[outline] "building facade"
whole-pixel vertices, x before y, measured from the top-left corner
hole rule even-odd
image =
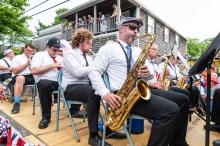
[[[105,0],[91,0],[87,2],[66,12],[60,16],[63,19],[62,24],[43,30],[39,32],[39,36],[34,39],[33,44],[38,48],[42,50],[45,46],[47,39],[54,36],[60,39],[65,39],[71,42],[71,37],[73,32],[79,27],[83,27],[89,29],[95,36],[93,43],[93,48],[94,52],[98,52],[96,51],[109,40],[116,41],[118,37],[118,32],[117,25],[122,17],[137,17],[143,20],[144,24],[140,31],[140,36],[146,32],[156,34],[156,42],[159,47],[159,55],[167,54],[171,51],[174,46],[174,44],[178,45],[178,48],[182,55],[185,55],[187,51],[187,39],[182,35],[147,9],[144,5],[139,2],[135,0],[111,0],[113,1]],[[143,40],[136,40],[135,45],[142,47],[146,42]],[[115,3],[115,8],[112,7]]]

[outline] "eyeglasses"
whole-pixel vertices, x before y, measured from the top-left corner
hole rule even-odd
[[[133,23],[127,23],[129,24],[124,24],[124,26],[128,26],[130,30],[134,30],[133,31],[137,29],[139,33],[139,26]]]
[[[54,52],[59,52],[59,49],[54,47],[49,48]]]

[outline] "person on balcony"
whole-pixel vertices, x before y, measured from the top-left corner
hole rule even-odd
[[[78,21],[78,27],[84,27],[85,23],[84,25],[84,22],[82,18],[79,18]]]
[[[110,16],[113,17],[114,17],[118,15],[118,12],[120,16],[121,12],[121,9],[120,11],[116,4],[113,4],[113,8],[114,10],[112,15]]]
[[[106,32],[107,25],[107,21],[106,21],[104,13],[103,15],[102,12],[99,12],[99,22],[100,28],[100,32]]]

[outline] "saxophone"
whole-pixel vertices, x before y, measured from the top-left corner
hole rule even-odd
[[[116,131],[121,127],[135,103],[141,98],[145,100],[149,100],[151,95],[150,90],[148,86],[143,80],[139,79],[138,78],[137,73],[138,75],[138,70],[145,62],[147,56],[147,52],[155,40],[155,35],[153,34],[146,34],[140,37],[142,38],[146,38],[147,42],[147,44],[143,47],[141,52],[136,62],[131,70],[128,75],[122,87],[117,93],[117,95],[121,97],[121,105],[119,108],[115,109],[111,109],[111,107],[109,107],[108,111],[106,114],[106,126],[108,126],[111,130]]]
[[[189,84],[187,82],[187,78],[185,77],[181,77],[178,81],[176,85],[178,87],[183,89],[187,89],[189,86]]]
[[[170,80],[167,79],[168,74],[168,70],[167,66],[168,64],[168,60],[166,56],[165,61],[163,71],[161,75],[160,76],[159,81],[162,85],[165,90],[168,90],[169,89],[171,84],[169,83],[171,83]]]

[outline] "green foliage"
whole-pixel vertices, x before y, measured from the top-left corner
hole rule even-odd
[[[0,25],[0,46],[1,46],[7,43],[8,44],[12,45],[18,43],[25,43],[26,41],[30,41],[30,37],[33,36],[33,33],[28,29],[26,25],[26,21],[30,19],[30,17],[23,15],[24,11],[26,6],[28,6],[27,0],[1,0],[0,7],[0,14],[1,18]]]
[[[60,17],[59,16],[63,13],[67,11],[69,9],[63,8],[56,10],[56,17],[54,18],[54,22],[50,25],[46,25],[41,22],[38,20],[38,27],[35,27],[38,33],[39,33],[39,31],[50,27],[58,24],[61,24],[62,21]],[[65,21],[67,21],[66,19]]]
[[[213,40],[213,38],[209,38],[202,41],[198,41],[200,40],[195,38],[190,38],[188,42],[188,50],[187,48],[188,54],[192,57],[198,57],[202,55],[202,53],[204,53],[209,46]]]
[[[57,16],[56,16],[52,25],[53,26],[61,23],[62,21],[60,17],[60,15],[69,10],[65,8],[62,8],[57,10],[56,11]],[[66,19],[66,21],[67,21],[67,20]]]
[[[51,25],[46,25],[41,22],[38,20],[38,27],[35,27],[37,31],[38,34],[40,32],[38,31],[51,27]]]
[[[16,55],[19,55],[23,53],[23,49],[20,47],[16,47],[12,48],[12,49]]]

